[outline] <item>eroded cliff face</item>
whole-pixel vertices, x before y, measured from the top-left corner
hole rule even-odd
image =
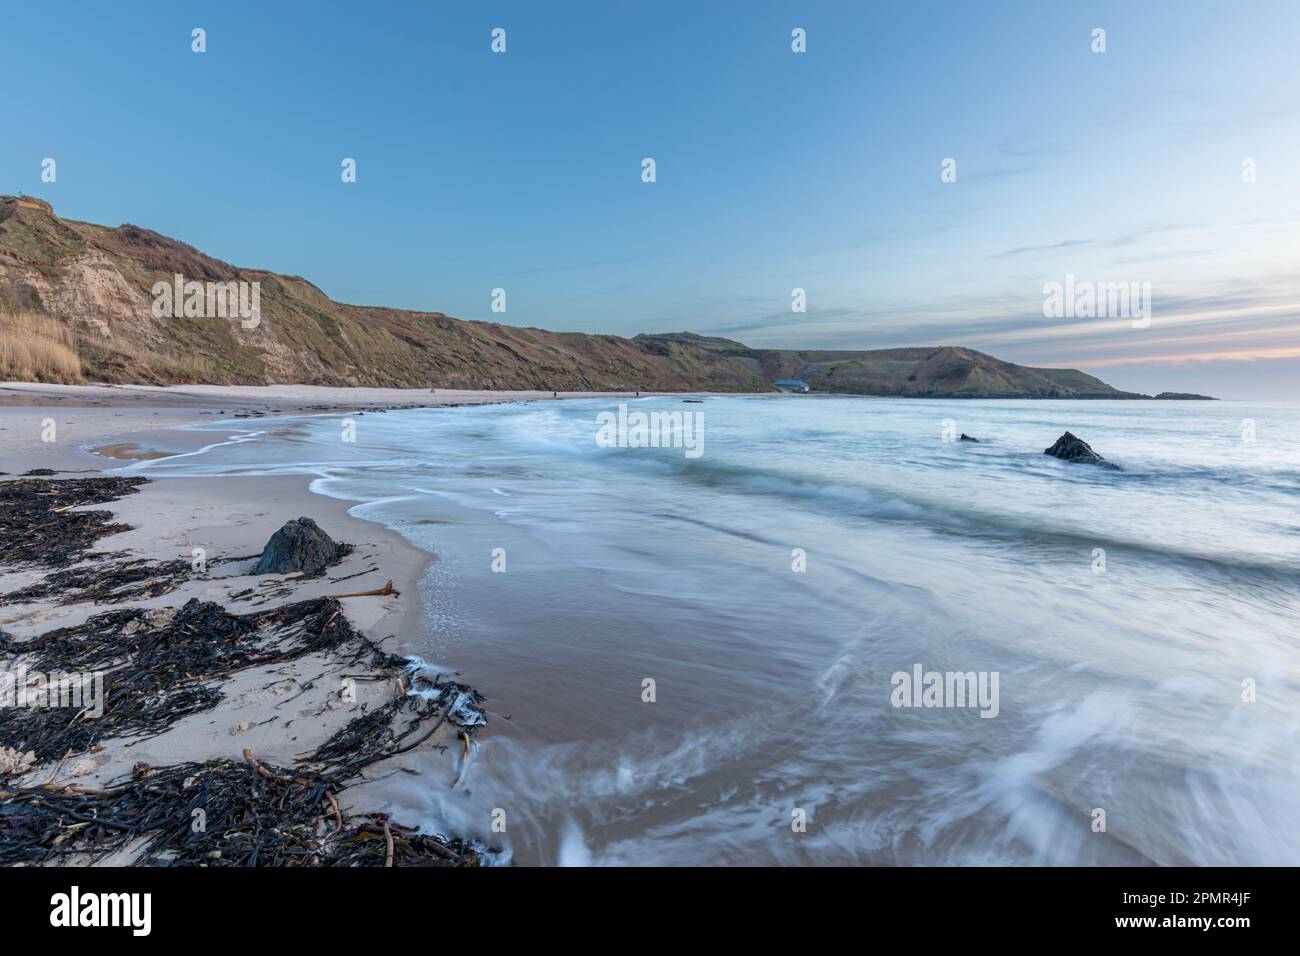
[[[28,334],[42,322],[5,323],[5,312],[52,317],[70,338],[76,359],[52,364],[47,380],[88,380],[121,383],[303,384],[478,389],[714,391],[771,392],[774,379],[803,378],[815,391],[904,397],[1135,398],[1077,370],[1027,368],[965,348],[945,347],[850,351],[752,349],[739,342],[684,333],[639,335],[635,338],[547,331],[456,319],[444,315],[337,303],[303,278],[232,266],[186,244],[130,224],[112,228],[60,218],[45,204],[26,198],[0,197],[0,347],[5,335]],[[231,309],[214,311],[212,293],[230,292],[232,304],[255,284],[259,309],[255,322]],[[177,289],[158,310],[159,288]]]
[[[58,218],[44,203],[0,196],[0,311],[36,313],[56,318],[73,336],[85,379],[121,383],[312,384],[366,386],[531,389],[766,391],[771,385],[742,364],[686,343],[652,350],[622,337],[549,332],[454,319],[442,314],[354,306],[332,301],[306,279],[232,266],[180,242],[130,224],[112,228]],[[255,322],[242,315],[218,315],[211,305],[211,289],[233,288],[255,283],[260,309]],[[185,291],[177,308],[157,309],[159,283],[173,287],[177,276],[203,289],[204,308]]]
[[[30,263],[0,254],[0,283],[6,291],[6,304],[17,302],[26,308],[64,318],[80,337],[112,339],[115,330],[124,337],[140,337],[162,348],[166,343],[166,332],[150,315],[151,300],[142,289],[132,286],[118,270],[110,257],[97,249],[65,256],[54,268],[39,269]]]

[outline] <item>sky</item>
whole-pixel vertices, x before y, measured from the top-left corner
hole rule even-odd
[[[0,16],[5,41],[5,124],[0,133],[0,191],[45,197],[64,218],[149,227],[237,265],[305,276],[335,299],[559,330],[617,333],[693,330],[767,347],[855,349],[916,345],[965,345],[1021,364],[1081,368],[1123,389],[1198,392],[1238,399],[1300,400],[1300,2],[1096,2],[796,2],[256,2],[11,2]],[[1149,289],[1150,323],[1114,314],[1045,315],[1050,282],[1081,288],[1113,282]],[[56,181],[42,182],[43,159],[56,160]],[[343,159],[356,160],[356,182],[343,182]],[[206,31],[206,52],[193,52],[193,29]],[[492,30],[505,30],[505,52],[492,52]],[[496,288],[505,289],[505,312],[492,312]],[[804,30],[806,50],[794,52],[793,30]],[[654,182],[644,182],[644,159],[654,159]]]

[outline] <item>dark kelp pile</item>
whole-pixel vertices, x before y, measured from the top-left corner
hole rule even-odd
[[[456,727],[468,756],[471,738],[486,721],[480,695],[465,685],[421,674],[404,659],[384,652],[351,625],[336,597],[324,597],[238,615],[213,602],[190,601],[181,608],[114,608],[73,627],[55,629],[22,641],[0,632],[0,675],[21,667],[43,674],[102,674],[104,712],[96,716],[63,707],[0,707],[0,752],[19,759],[0,764],[0,865],[82,862],[122,850],[124,860],[153,865],[257,866],[479,865],[481,848],[397,825],[381,813],[345,818],[335,796],[370,765],[425,743],[446,722]],[[364,711],[292,770],[268,766],[246,751],[243,760],[217,760],[156,768],[139,763],[130,777],[101,788],[54,783],[66,759],[108,740],[161,733],[185,716],[214,707],[222,698],[220,681],[248,668],[280,664],[318,651],[365,672],[356,679],[391,682],[397,698]],[[167,593],[193,572],[186,560],[157,562],[86,553],[103,535],[129,530],[105,511],[73,512],[77,505],[103,503],[133,492],[148,479],[92,478],[60,481],[24,480],[0,482],[0,564],[61,568],[18,594],[24,599],[72,594],[75,600],[120,601]],[[59,761],[45,784],[18,784],[33,762]],[[293,581],[274,582],[262,600],[289,594]],[[391,585],[361,594],[396,594]]]
[[[400,677],[403,688],[410,686],[411,692],[352,721],[322,745],[305,763],[321,771],[352,776],[374,761],[412,750],[431,737],[448,720],[465,737],[471,736],[487,721],[482,706],[484,699],[474,688],[437,676],[431,680],[409,667]],[[423,724],[435,714],[439,717],[430,727],[422,730]]]
[[[0,781],[0,865],[50,863],[73,857],[81,861],[129,848],[137,863],[152,865],[246,866],[478,865],[483,847],[394,825],[382,813],[344,818],[336,796],[368,766],[419,746],[449,720],[467,742],[485,720],[479,707],[483,698],[463,684],[428,680],[432,692],[409,692],[353,720],[293,770],[268,766],[245,750],[243,761],[218,760],[156,768],[138,764],[129,779],[101,788],[52,783],[22,787]],[[391,670],[374,679],[392,679],[399,690],[426,681],[408,667],[396,668],[401,658],[385,657]]]
[[[36,864],[100,856],[130,847],[139,863],[150,865],[201,866],[310,866],[479,865],[479,851],[469,844],[392,825],[382,813],[345,819],[335,795],[345,785],[337,778],[269,766],[245,750],[243,762],[226,760],[183,764],[157,769],[139,766],[130,780],[104,789],[54,785],[7,789],[0,785],[0,864]]]
[[[381,814],[344,819],[336,795],[369,766],[418,747],[449,721],[466,743],[486,721],[481,696],[466,685],[420,675],[401,658],[384,653],[331,612],[327,624],[339,621],[366,646],[352,650],[347,659],[382,667],[371,679],[393,681],[398,697],[353,719],[291,771],[266,765],[246,751],[242,762],[222,760],[162,767],[136,766],[130,779],[101,788],[49,783],[20,787],[0,776],[0,865],[35,864],[100,857],[126,848],[139,864],[189,866],[424,866],[479,865],[481,847],[397,826]],[[184,627],[202,617],[222,632],[222,643],[241,643],[263,633],[253,619],[276,616],[275,611],[219,617],[210,607],[191,602]],[[42,721],[25,728],[50,735],[31,744],[46,757],[55,756],[62,745],[86,743],[66,731],[66,710],[51,727]],[[322,615],[338,602],[322,598],[289,606],[276,620],[311,618],[302,612],[315,604]],[[292,626],[298,644],[269,649],[286,660],[321,641]],[[174,721],[179,703],[161,708],[160,731]],[[122,703],[115,700],[94,723],[105,720]],[[147,718],[133,706],[130,711],[133,727]],[[58,709],[35,709],[26,714],[60,714]],[[67,639],[61,634],[48,641],[47,650]],[[0,739],[13,739],[9,728],[0,728]],[[150,640],[134,639],[135,647],[152,645]]]
[[[0,661],[12,672],[20,660],[32,672],[47,674],[102,674],[105,702],[101,716],[69,719],[67,709],[46,707],[0,709],[0,739],[43,761],[85,751],[104,739],[161,733],[184,716],[214,707],[223,697],[214,682],[249,667],[283,663],[318,651],[339,649],[346,661],[391,668],[391,659],[351,626],[336,599],[319,598],[243,615],[233,615],[214,603],[192,599],[179,610],[126,608],[95,615],[81,625],[53,630],[21,643],[0,636]]]
[[[93,478],[55,480],[35,479],[17,479],[0,482],[0,565],[63,567],[75,562],[103,536],[130,530],[128,525],[113,522],[111,512],[101,510],[85,511],[74,510],[77,506],[107,503],[134,492],[149,479],[138,477],[97,477]]]
[[[120,603],[130,600],[143,600],[171,592],[195,576],[191,562],[181,559],[160,562],[138,559],[75,566],[46,575],[36,583],[4,595],[2,599],[6,604],[51,599],[62,605],[87,602],[100,603]]]

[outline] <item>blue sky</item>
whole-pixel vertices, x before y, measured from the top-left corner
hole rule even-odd
[[[1199,390],[1239,398],[1300,399],[1300,3],[1288,2],[994,2],[318,3],[137,3],[10,3],[5,10],[6,122],[0,141],[0,190],[43,196],[66,218],[148,226],[235,264],[306,276],[335,298],[550,328],[623,334],[687,329],[774,347],[849,348],[960,343],[1024,364],[1080,366],[1123,388]],[[1044,318],[1042,285],[1070,274],[1089,282],[1151,282],[1153,322]],[[40,182],[42,158],[57,159],[57,183]],[[342,158],[357,159],[357,183],[340,181]],[[506,29],[507,53],[490,52],[492,28]],[[507,289],[507,313],[490,312],[494,287]],[[207,30],[207,53],[191,52],[192,28]],[[807,30],[807,53],[791,52],[792,28]],[[655,158],[657,182],[641,182],[642,158]],[[790,311],[794,287],[806,289],[807,312]],[[941,182],[941,161],[956,159],[957,182]],[[1106,29],[1106,53],[1091,50],[1095,27]],[[1242,182],[1245,159],[1255,161],[1256,181]]]

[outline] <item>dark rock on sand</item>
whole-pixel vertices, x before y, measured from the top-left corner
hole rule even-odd
[[[1070,462],[1094,464],[1109,464],[1102,456],[1094,451],[1086,442],[1067,431],[1049,448],[1045,450],[1045,454]]]
[[[970,436],[965,433],[961,433],[959,440],[962,441],[978,443],[980,442],[980,440],[971,436]]]
[[[351,550],[350,546],[334,542],[310,517],[301,517],[287,523],[270,538],[253,573],[257,574],[302,572],[308,574],[316,573],[342,559]]]

